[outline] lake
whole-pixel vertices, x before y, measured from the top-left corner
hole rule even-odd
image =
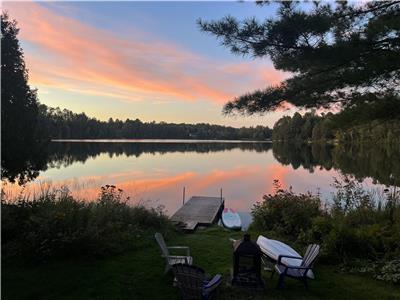
[[[123,140],[75,141],[52,141],[43,152],[42,165],[35,179],[22,186],[15,183],[3,182],[3,191],[9,195],[16,195],[22,191],[31,196],[49,187],[56,188],[67,186],[73,195],[79,198],[89,200],[95,199],[103,185],[114,185],[123,190],[125,195],[130,197],[132,203],[141,203],[152,206],[162,205],[170,216],[182,205],[182,190],[186,187],[186,200],[195,195],[219,196],[221,188],[227,206],[248,214],[255,203],[262,200],[263,195],[273,192],[273,181],[278,180],[284,188],[292,187],[295,192],[319,192],[326,203],[331,202],[333,189],[332,185],[334,177],[339,178],[342,173],[354,176],[365,184],[365,188],[379,188],[385,185],[399,185],[400,165],[397,150],[383,151],[376,149],[358,149],[354,145],[349,149],[336,146],[306,145],[291,145],[266,142],[171,140]]]

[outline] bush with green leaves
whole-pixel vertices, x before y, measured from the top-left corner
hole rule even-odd
[[[341,180],[335,180],[333,185],[336,189],[331,207],[321,208],[321,202],[318,195],[307,194],[296,194],[291,190],[276,189],[275,194],[264,196],[264,201],[255,205],[252,212],[253,218],[252,228],[270,237],[278,238],[291,244],[296,247],[304,247],[310,243],[319,243],[322,247],[321,258],[334,262],[346,264],[351,266],[356,260],[379,262],[380,269],[372,273],[375,278],[395,282],[399,276],[397,259],[400,255],[400,191],[394,187],[384,189],[381,193],[373,193],[365,189],[362,184],[344,175]]]
[[[330,230],[324,234],[320,240],[323,244],[324,249],[327,255],[343,261],[347,261],[357,258],[362,258],[374,260],[389,259],[395,258],[400,252],[400,194],[397,188],[394,187],[385,189],[379,193],[371,191],[365,189],[362,184],[344,175],[340,181],[335,179],[333,186],[336,188],[333,205],[329,213],[330,217]],[[314,236],[319,229],[313,226],[310,230]]]
[[[263,202],[257,202],[252,210],[253,219],[252,228],[257,229],[272,231],[285,236],[290,236],[296,239],[300,234],[311,227],[313,218],[320,216],[324,214],[319,197],[313,195],[309,193],[303,194],[295,194],[291,189],[287,190],[282,189],[278,181],[274,181],[275,193],[263,196]]]
[[[123,198],[123,191],[112,185],[102,187],[98,199],[93,202],[82,201],[74,199],[66,189],[45,193],[32,201],[21,197],[13,200],[2,198],[2,253],[4,258],[19,257],[42,259],[53,257],[98,257],[142,247],[152,242],[152,235],[155,231],[168,232],[174,228],[161,209],[147,208],[143,206],[132,206],[128,205],[129,198]]]
[[[357,260],[353,261],[351,265],[343,264],[341,267],[341,271],[349,273],[354,273],[370,275],[375,279],[384,281],[389,282],[395,284],[400,284],[400,259],[395,259],[391,260],[381,261],[361,260]]]

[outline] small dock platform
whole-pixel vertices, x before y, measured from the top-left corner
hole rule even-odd
[[[223,209],[224,205],[224,198],[218,197],[214,197],[194,196],[188,200],[170,219],[175,223],[179,223],[183,225],[183,230],[188,231],[194,231],[198,225],[203,226],[208,226],[215,222]]]

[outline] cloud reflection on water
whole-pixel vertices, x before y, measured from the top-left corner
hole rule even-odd
[[[313,167],[311,172],[308,166],[278,161],[270,145],[251,144],[245,145],[224,144],[206,145],[171,145],[159,144],[139,145],[104,144],[104,145],[85,143],[71,144],[61,146],[63,152],[57,147],[53,155],[59,160],[49,162],[49,168],[41,173],[37,179],[23,187],[7,184],[2,188],[10,195],[17,195],[23,189],[31,195],[38,194],[46,185],[55,188],[67,186],[75,197],[91,201],[99,195],[101,185],[112,184],[124,190],[125,195],[131,197],[133,203],[144,203],[151,206],[164,205],[169,214],[174,213],[182,204],[182,189],[186,186],[186,200],[195,195],[219,196],[221,187],[226,201],[226,205],[243,212],[249,212],[255,203],[262,200],[263,195],[273,192],[273,180],[279,180],[283,188],[292,187],[295,192],[318,191],[327,202],[331,199],[333,177],[339,177],[341,172],[334,168]],[[366,184],[373,186],[371,179],[365,179]]]

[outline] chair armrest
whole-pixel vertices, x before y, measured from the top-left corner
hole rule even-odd
[[[288,265],[287,267],[286,265],[285,273],[286,273],[288,269],[303,270],[304,270],[303,275],[303,277],[307,277],[308,272],[312,269],[311,267],[307,267],[297,266]]]
[[[279,255],[278,258],[277,264],[278,262],[278,264],[282,264],[281,262],[282,258],[289,258],[302,260],[304,258],[297,256],[283,255]]]
[[[204,284],[203,289],[208,293],[212,291],[220,285],[222,276],[219,274],[217,274],[209,281]]]
[[[305,271],[302,276],[305,277],[307,276],[308,272],[308,271],[312,269],[311,267],[296,266],[290,265],[286,265],[282,264],[282,265],[284,268],[283,273],[286,275],[289,269],[305,270]],[[278,264],[277,263],[275,268],[277,268]]]
[[[288,265],[285,267],[291,269],[295,269],[304,270],[311,269],[311,267],[305,267],[299,266]]]
[[[187,256],[190,256],[190,248],[186,246],[172,246],[170,247],[166,247],[169,249],[179,249],[183,250],[186,249],[186,252]]]

